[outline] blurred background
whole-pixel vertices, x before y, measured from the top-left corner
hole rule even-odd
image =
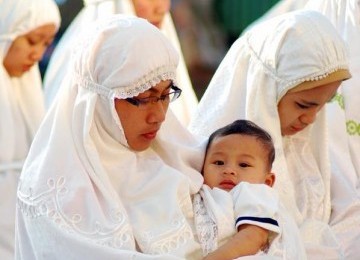
[[[171,0],[171,13],[178,35],[191,80],[199,101],[216,69],[232,43],[236,40],[243,30],[260,17],[276,4],[280,0]],[[53,43],[45,54],[43,59],[40,64],[40,69],[43,77],[52,52],[67,27],[78,13],[83,6],[82,0],[56,0],[61,12],[62,20],[62,25]]]

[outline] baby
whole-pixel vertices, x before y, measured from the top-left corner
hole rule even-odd
[[[204,184],[199,196],[194,199],[194,207],[203,204],[209,213],[210,217],[216,225],[213,225],[214,235],[205,232],[201,226],[204,216],[195,218],[198,229],[199,239],[201,243],[206,260],[215,259],[234,259],[241,256],[260,254],[270,254],[269,247],[275,237],[279,237],[275,256],[284,256],[285,252],[281,237],[282,229],[278,225],[280,208],[279,199],[275,190],[271,188],[275,180],[275,175],[270,171],[275,157],[275,152],[271,136],[257,125],[247,120],[238,120],[211,133],[206,149],[205,161],[203,167]],[[219,232],[225,228],[218,225],[225,226],[225,215],[231,215],[233,226],[235,220],[236,233],[218,248],[217,242],[229,237]],[[224,212],[211,212],[211,203],[224,204]],[[232,201],[225,198],[223,190],[229,191]],[[296,230],[294,237],[300,241],[300,249],[302,244]],[[209,243],[209,236],[216,240]],[[227,205],[231,205],[232,202],[232,212]],[[296,229],[295,222],[291,229]]]

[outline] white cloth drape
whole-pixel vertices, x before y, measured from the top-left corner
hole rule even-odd
[[[344,82],[341,86],[337,96],[332,103],[328,105],[329,114],[328,119],[330,128],[330,151],[332,166],[332,170],[343,176],[350,182],[352,187],[356,189],[360,192],[360,159],[359,155],[360,147],[360,115],[358,107],[360,103],[360,88],[358,84],[360,81],[360,50],[358,47],[360,44],[360,1],[352,0],[339,1],[335,0],[325,1],[317,0],[308,2],[306,8],[318,11],[324,14],[333,24],[346,42],[350,53],[350,70],[352,74],[352,78]]]
[[[360,45],[360,3],[356,0],[310,0],[305,8],[319,11],[329,19],[346,42],[350,55],[350,69],[352,78],[342,83],[334,101],[327,105],[328,112],[329,136],[329,142],[332,176],[332,198],[333,212],[331,220],[332,225],[335,227],[346,253],[346,259],[356,259],[360,253],[359,245],[360,243],[360,230],[352,227],[360,226],[360,221],[355,217],[360,215],[360,159],[359,155],[360,149],[360,114],[359,110],[360,98],[360,50],[358,46]]]
[[[198,191],[202,183],[202,176],[197,170],[201,169],[202,157],[201,146],[196,147],[197,143],[170,111],[167,120],[152,147],[142,152],[134,152],[128,147],[119,118],[114,107],[114,98],[127,98],[143,92],[163,80],[175,80],[178,56],[173,46],[158,29],[143,19],[117,15],[91,26],[80,42],[75,43],[74,64],[69,72],[70,83],[62,88],[57,99],[45,118],[34,141],[24,167],[19,183],[16,251],[17,259],[192,259],[199,248],[192,231],[192,220],[193,216],[191,195]]]
[[[343,42],[333,27],[324,16],[316,12],[310,11],[298,11],[282,15],[255,26],[246,33],[235,42],[220,65],[201,101],[196,115],[191,122],[190,129],[197,134],[209,135],[214,129],[241,118],[252,120],[270,133],[274,141],[276,152],[276,157],[272,168],[276,175],[276,181],[275,186],[285,207],[289,210],[301,230],[309,258],[321,257],[325,259],[338,259],[342,257],[342,251],[329,225],[331,211],[330,190],[330,169],[327,151],[328,143],[326,124],[325,109],[318,114],[316,122],[312,126],[293,136],[282,138],[277,105],[286,92],[304,81],[315,80],[336,70],[348,68],[347,51]]]
[[[97,1],[91,0],[84,0],[85,6],[70,25],[62,37],[59,43],[55,49],[50,60],[44,79],[45,101],[47,108],[51,105],[65,77],[71,55],[70,51],[74,41],[81,30],[87,27],[89,23],[99,18],[121,13],[131,15],[135,15],[134,7],[131,0],[101,0]],[[182,53],[179,41],[169,12],[164,18],[161,30],[168,38],[180,53],[180,59],[177,71],[177,82],[179,86],[183,91],[181,97],[173,104],[171,109],[180,121],[186,126],[189,122],[191,117],[195,111],[198,103],[197,98],[193,89]]]
[[[280,202],[276,190],[263,184],[253,184],[242,182],[229,192],[221,190],[217,188],[211,189],[206,185],[203,186],[199,193],[194,196],[195,222],[197,222],[198,235],[202,245],[204,255],[216,249],[220,245],[228,240],[230,236],[233,236],[239,223],[235,224],[236,220],[241,217],[242,224],[249,224],[259,226],[270,231],[270,246],[267,252],[259,252],[256,256],[267,257],[270,259],[297,259],[301,260],[306,259],[305,250],[296,224]],[[277,220],[278,226],[264,220]],[[218,225],[211,224],[218,223]]]
[[[49,0],[36,0],[32,1],[18,0],[9,1],[3,0],[0,3],[0,119],[0,259],[13,259],[14,243],[15,203],[17,183],[22,166],[27,154],[32,140],[36,132],[44,113],[44,105],[43,94],[41,88],[41,80],[38,65],[34,65],[31,69],[20,77],[10,77],[3,65],[3,62],[12,43],[17,37],[25,34],[38,27],[50,23],[54,23],[58,29],[60,22],[60,15],[55,3]]]

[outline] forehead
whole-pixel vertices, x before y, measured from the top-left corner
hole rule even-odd
[[[285,95],[296,97],[302,97],[307,98],[318,99],[322,100],[323,99],[327,100],[336,94],[336,92],[340,85],[342,81],[336,81],[331,83],[330,83],[309,89],[302,90],[289,92]],[[293,89],[296,90],[296,87]]]
[[[47,24],[36,28],[36,29],[30,31],[26,34],[24,35],[29,36],[35,36],[45,38],[54,37],[56,32],[56,26],[53,24]]]
[[[219,136],[213,139],[208,152],[213,153],[222,152],[220,153],[234,154],[238,153],[239,154],[250,154],[254,156],[262,156],[267,151],[261,141],[257,138],[253,136],[241,134],[232,134],[224,136]]]

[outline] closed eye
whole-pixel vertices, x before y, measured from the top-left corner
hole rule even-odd
[[[310,108],[309,107],[309,106],[301,104],[301,103],[296,102],[296,104],[299,108],[304,109]]]
[[[141,105],[145,105],[151,102],[151,98],[149,97],[147,98],[127,98],[126,100],[132,104],[137,106]]]
[[[44,47],[49,47],[50,46],[52,42],[43,42]]]
[[[31,44],[32,46],[37,44],[37,42],[33,39],[29,37],[27,37],[27,40],[30,46]]]

